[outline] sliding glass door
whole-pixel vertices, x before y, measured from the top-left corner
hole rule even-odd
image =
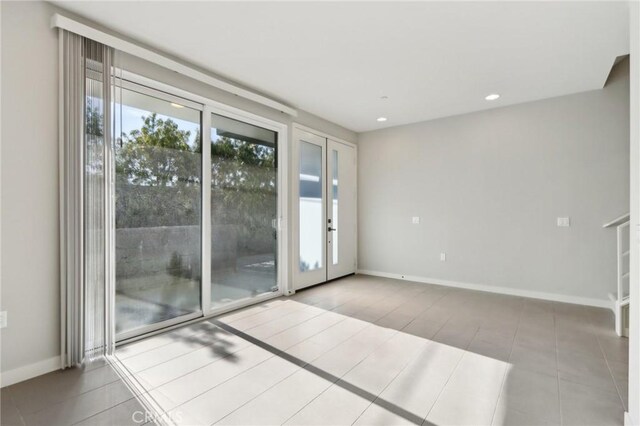
[[[119,78],[114,103],[115,165],[115,219],[115,319],[116,339],[120,341],[185,321],[239,307],[281,294],[284,274],[282,256],[284,239],[279,237],[284,202],[279,188],[283,185],[279,157],[279,145],[286,136],[286,127],[206,100],[149,80],[132,76],[132,80]],[[137,84],[137,78],[146,84]]]
[[[277,132],[216,114],[211,114],[211,302],[213,308],[227,305],[241,300],[248,300],[257,296],[278,291],[277,268],[277,227],[278,205],[277,156]]]
[[[139,334],[159,325],[166,325],[201,314],[201,196],[202,186],[201,111],[196,104],[172,98],[141,86],[128,84],[120,90],[116,111],[117,134],[115,145],[115,254],[116,288],[115,302],[116,334],[121,338]]]

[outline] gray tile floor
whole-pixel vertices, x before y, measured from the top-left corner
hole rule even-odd
[[[612,314],[607,310],[364,276],[353,276],[235,312],[118,348],[116,367],[99,363],[79,369],[53,373],[2,389],[2,425],[47,424],[122,425],[152,422],[152,407],[169,423],[190,425],[317,424],[397,425],[404,424],[445,425],[621,425],[626,402],[628,341],[614,336]],[[113,368],[125,375],[121,380]]]

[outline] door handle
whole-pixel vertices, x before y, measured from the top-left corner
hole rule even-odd
[[[328,232],[337,231],[337,228],[332,228],[330,225],[328,228]]]

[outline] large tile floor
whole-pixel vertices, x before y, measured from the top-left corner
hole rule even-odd
[[[399,425],[404,424],[445,425],[622,425],[627,386],[628,342],[614,335],[612,315],[607,310],[364,276],[353,276],[239,311],[118,348],[115,366],[98,363],[85,368],[53,373],[2,389],[2,425],[44,424],[127,425],[154,421],[152,413],[162,411],[165,423],[196,425],[311,424]]]

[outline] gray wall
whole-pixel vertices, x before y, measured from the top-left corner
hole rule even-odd
[[[1,218],[2,231],[0,310],[9,311],[8,328],[0,330],[2,372],[12,371],[15,376],[17,368],[25,368],[24,372],[43,372],[58,364],[56,360],[60,353],[58,198],[58,55],[57,30],[49,28],[51,15],[62,10],[43,2],[1,2],[2,106],[1,188],[2,197]],[[165,70],[148,68],[150,75],[188,90],[202,90],[201,94],[225,103],[290,124],[293,118],[264,107],[183,78]],[[353,132],[302,111],[295,121],[355,142],[358,136]],[[74,16],[63,11],[66,16]]]
[[[606,87],[601,90],[359,134],[359,269],[461,282],[594,299],[607,299],[607,292],[614,291],[616,278],[615,231],[602,229],[602,224],[629,211],[629,85],[628,60],[617,66]],[[556,227],[556,217],[571,217],[571,228]],[[419,226],[410,223],[413,216],[422,217]],[[441,251],[447,254],[446,262],[439,261]]]
[[[50,18],[53,8],[39,3],[17,3],[1,2],[2,108],[1,186],[2,198],[1,216],[2,242],[0,309],[8,311],[8,328],[0,330],[2,372],[24,366],[51,361],[60,354],[58,199],[58,55],[57,32],[50,29]]]

